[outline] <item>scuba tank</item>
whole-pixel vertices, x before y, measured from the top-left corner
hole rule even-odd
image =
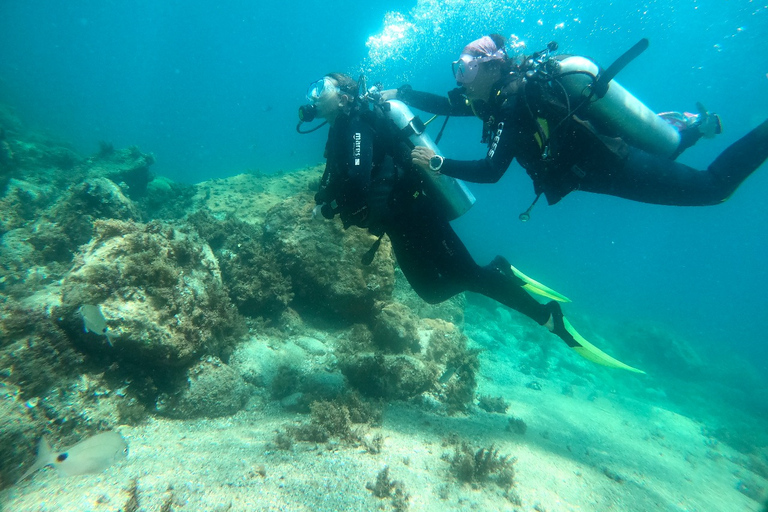
[[[551,78],[562,85],[568,95],[571,104],[584,103],[579,114],[594,123],[599,130],[617,134],[629,144],[651,153],[670,158],[677,152],[680,142],[680,133],[670,124],[651,110],[613,79],[602,85],[603,90],[597,91],[595,85],[600,85],[600,70],[594,62],[582,56],[558,56],[553,59],[557,64],[557,69]]]
[[[475,202],[475,197],[463,181],[445,175],[419,169],[426,187],[425,192],[431,197],[435,198],[447,214],[449,220],[454,220],[468,211]],[[432,139],[425,131],[425,125],[410,109],[405,103],[397,100],[389,100],[382,105],[384,112],[407,137],[413,146],[424,146],[432,150],[438,155],[442,156],[442,153]]]

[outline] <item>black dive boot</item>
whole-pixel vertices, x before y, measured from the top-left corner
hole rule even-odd
[[[571,348],[581,346],[581,344],[577,342],[572,334],[567,329],[564,322],[564,317],[559,302],[555,301],[551,301],[545,305],[545,306],[550,313],[554,326],[551,332],[559,337]]]
[[[523,286],[527,283],[523,280],[514,273],[511,265],[507,259],[500,255],[497,255],[487,266],[487,268],[492,269],[502,274],[515,282],[519,286]]]

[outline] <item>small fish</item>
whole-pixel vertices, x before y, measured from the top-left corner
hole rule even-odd
[[[79,312],[83,320],[84,326],[84,331],[106,336],[107,339],[110,346],[113,346],[110,334],[108,332],[109,328],[105,319],[99,307],[93,305],[85,304],[80,307]]]
[[[37,459],[33,466],[25,472],[19,481],[22,481],[38,470],[50,464],[60,472],[67,476],[95,473],[99,473],[114,463],[127,457],[128,451],[128,445],[122,436],[116,431],[108,431],[88,438],[60,453],[53,452],[47,440],[43,437],[39,443]]]
[[[438,380],[439,384],[444,384],[451,380],[452,377],[461,370],[468,364],[465,363],[456,367],[447,367],[445,371]]]

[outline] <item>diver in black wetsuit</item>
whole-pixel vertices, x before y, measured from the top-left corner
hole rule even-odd
[[[300,108],[300,117],[304,122],[323,117],[330,125],[325,154],[327,161],[319,192],[315,195],[316,211],[328,219],[339,215],[345,229],[353,225],[367,229],[376,236],[388,235],[399,266],[416,293],[428,303],[439,303],[465,291],[482,294],[524,314],[553,332],[584,357],[600,364],[636,371],[595,348],[576,332],[564,317],[557,301],[541,304],[523,289],[525,282],[511,271],[510,264],[499,255],[488,266],[478,266],[450,225],[447,216],[434,199],[424,194],[422,178],[412,167],[410,154],[412,147],[378,105],[371,110],[357,97],[358,85],[350,76],[337,73],[330,73],[310,86],[307,96],[312,104]],[[362,259],[370,262],[378,245],[378,241]]]
[[[582,112],[570,104],[555,80],[534,80],[526,67],[533,59],[518,64],[506,55],[504,37],[494,34],[469,43],[453,67],[460,88],[450,92],[448,98],[412,90],[407,86],[384,92],[384,99],[395,98],[422,110],[440,115],[477,116],[484,121],[483,140],[489,147],[485,159],[474,161],[444,159],[423,146],[415,148],[412,155],[414,165],[472,182],[491,183],[498,181],[515,158],[532,178],[537,199],[543,192],[549,204],[555,204],[571,191],[578,190],[611,195],[647,203],[684,206],[715,205],[728,199],[741,183],[768,158],[768,120],[763,123],[724,151],[704,172],[672,160],[702,136],[713,136],[720,131],[719,117],[703,111],[699,116],[688,115],[669,120],[671,124],[682,124],[679,147],[671,155],[659,156],[626,144],[619,136],[604,129],[597,130]]]

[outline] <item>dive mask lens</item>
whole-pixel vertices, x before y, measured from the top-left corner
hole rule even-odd
[[[476,78],[479,67],[479,58],[469,55],[462,55],[459,60],[455,61],[452,66],[454,76],[457,82],[461,84],[469,84]]]
[[[324,78],[310,84],[310,85],[307,91],[307,99],[313,103],[317,101],[320,97],[322,93],[325,88],[325,78]]]
[[[340,90],[327,76],[311,84],[310,85],[307,92],[307,97],[310,102],[314,103],[320,100],[322,96]]]

